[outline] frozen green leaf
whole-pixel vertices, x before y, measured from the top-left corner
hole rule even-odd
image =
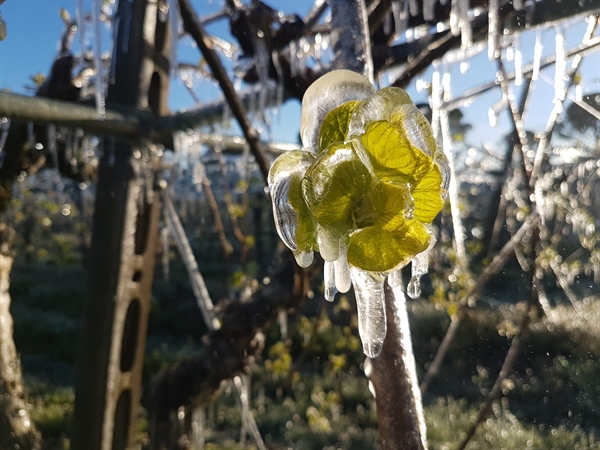
[[[382,229],[391,231],[400,229],[404,226],[407,216],[412,215],[413,203],[408,187],[404,185],[397,185],[389,183],[379,183],[367,193],[362,203],[355,213],[355,217],[356,225],[360,228],[376,225]]]
[[[350,101],[334,109],[328,113],[320,127],[318,146],[318,151],[319,153],[332,144],[336,142],[345,142],[348,131],[348,127],[352,114],[359,102],[357,101]]]
[[[372,183],[372,176],[352,148],[342,143],[332,145],[322,152],[315,163],[307,170],[303,183],[303,190],[304,198],[319,224],[326,227],[347,228],[352,224],[352,213],[360,203]]]
[[[411,144],[403,128],[398,122],[376,121],[368,125],[366,131],[361,137],[361,141],[375,172],[381,181],[403,182],[415,184],[432,168],[432,158]]]
[[[387,272],[407,264],[413,257],[427,248],[431,239],[424,225],[415,219],[407,220],[406,225],[397,231],[386,231],[377,226],[370,226],[359,230],[351,235],[348,250],[348,260],[349,264],[367,271],[378,272]]]

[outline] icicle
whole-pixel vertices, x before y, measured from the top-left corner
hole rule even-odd
[[[499,29],[500,25],[499,18],[499,0],[490,0],[489,4],[488,23],[489,21],[488,30],[488,57],[490,60],[494,60],[498,54],[499,38]]]
[[[336,261],[339,257],[339,237],[324,227],[318,226],[317,233],[317,242],[319,249],[320,254],[325,261],[329,261],[331,262]]]
[[[428,248],[424,251],[416,255],[411,264],[411,278],[407,287],[407,292],[410,297],[414,299],[418,298],[421,294],[421,289],[420,280],[421,276],[427,273],[429,268],[429,255],[434,246],[436,241],[430,225],[428,230],[431,238]]]
[[[327,301],[333,301],[335,296],[336,289],[335,286],[335,271],[333,262],[325,261],[324,266],[324,296]]]
[[[470,0],[457,0],[459,7],[459,23],[461,35],[461,49],[463,53],[472,46],[472,30],[470,18],[469,19]]]
[[[274,50],[272,53],[272,59],[277,75],[277,86],[276,91],[275,110],[275,114],[278,114],[283,103],[284,97],[285,82],[283,69],[282,69],[280,61],[280,53]]]
[[[576,84],[575,85],[575,98],[576,102],[582,102],[583,100],[583,84],[581,81]]]
[[[522,56],[521,47],[520,37],[516,34],[513,39],[512,45],[514,50],[514,60],[515,78],[514,82],[515,86],[519,86],[522,84],[523,78]]]
[[[503,97],[488,109],[488,118],[490,126],[493,128],[497,126],[498,114],[502,109],[506,107],[507,103],[507,99]]]
[[[335,286],[339,292],[344,293],[348,292],[351,286],[351,278],[349,265],[347,259],[347,245],[345,240],[341,238],[340,243],[339,258],[334,262],[335,278]]]
[[[297,50],[296,49],[297,43],[295,40],[291,40],[289,44],[290,56],[290,73],[292,77],[297,77],[299,73],[298,66]]]
[[[98,118],[102,120],[105,118],[105,101],[103,75],[102,49],[101,44],[101,25],[100,14],[102,5],[101,4],[101,0],[93,0],[92,10],[94,26],[94,56],[96,69],[95,86],[95,93],[96,107]]]
[[[56,141],[56,129],[55,125],[49,125],[47,128],[47,133],[48,149],[50,153],[53,167],[58,171],[59,168]]]
[[[435,12],[436,0],[424,0],[423,9],[423,17],[425,21],[431,22],[435,20]]]
[[[169,240],[169,229],[166,224],[161,227],[160,233],[162,248],[161,260],[163,279],[168,281],[170,276],[169,269],[170,269],[169,264],[169,247],[170,249]]]
[[[414,17],[418,16],[420,12],[420,5],[418,0],[408,0],[409,4],[409,11],[411,16]]]
[[[453,36],[458,36],[460,32],[459,22],[460,18],[460,6],[457,0],[452,0],[451,4],[450,17],[450,29]]]
[[[350,269],[355,293],[358,312],[358,321],[359,333],[362,341],[364,353],[371,358],[377,357],[381,352],[387,329],[385,305],[384,284],[385,278],[383,274],[364,271],[354,267]]]
[[[169,7],[169,20],[171,31],[171,40],[170,63],[170,72],[172,76],[176,73],[178,65],[178,53],[179,31],[179,13],[178,4],[176,0],[167,0]]]
[[[192,421],[191,425],[192,433],[192,447],[196,449],[204,449],[205,441],[204,437],[205,417],[205,410],[201,407],[197,407],[193,410],[192,417]]]
[[[542,30],[537,30],[535,37],[535,42],[533,58],[532,81],[536,81],[538,80],[541,62],[543,48],[542,39]]]
[[[556,56],[554,84],[555,92],[554,96],[555,102],[562,101],[565,94],[565,85],[567,65],[567,60],[565,44],[564,30],[562,26],[555,26],[555,52]]]
[[[395,39],[399,38],[407,27],[409,18],[409,9],[408,0],[397,0],[392,2],[392,14],[394,19],[395,29]]]
[[[4,154],[4,148],[8,135],[10,129],[11,121],[8,117],[3,117],[0,121],[0,170],[3,166]]]
[[[457,180],[452,152],[452,139],[449,126],[448,111],[442,107],[442,101],[438,98],[437,105],[439,125],[441,132],[443,152],[445,154],[448,166],[449,179],[448,192],[450,200],[451,213],[455,239],[455,248],[460,267],[464,274],[468,274],[468,258],[465,245],[466,235],[459,209],[459,197],[458,192],[459,188]],[[437,71],[438,83],[439,86],[439,71],[434,64],[434,75]],[[446,93],[441,92],[437,92],[437,98],[440,97]],[[433,90],[432,95],[435,100],[436,94]]]
[[[465,60],[464,60],[460,62],[459,68],[461,75],[463,75],[467,73],[470,67],[470,65],[469,61]]]
[[[283,308],[282,308],[278,310],[278,323],[279,323],[281,339],[284,340],[288,338],[288,333],[289,329],[288,324],[288,314],[287,309]]]
[[[264,118],[263,114],[266,108],[267,98],[269,91],[268,87],[270,83],[269,72],[269,68],[270,60],[268,50],[264,39],[259,37],[255,39],[255,45],[254,62],[258,78],[258,84],[261,88],[258,92],[257,113]]]
[[[523,0],[513,0],[513,7],[515,11],[519,11],[523,9]]]

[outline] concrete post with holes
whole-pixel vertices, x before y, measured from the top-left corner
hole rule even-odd
[[[156,178],[159,153],[150,141],[144,139],[144,130],[140,130],[139,138],[132,141],[106,136],[103,141],[103,156],[100,163],[88,273],[88,287],[76,387],[76,393],[71,450],[124,450],[133,446],[132,428],[137,417],[141,390],[141,381],[160,212],[160,195]],[[164,20],[164,11],[159,11],[167,2],[143,0],[120,0],[114,22],[117,28],[107,101],[110,105],[123,104],[151,111],[158,116],[165,115],[169,73],[169,60],[171,33],[168,20]]]

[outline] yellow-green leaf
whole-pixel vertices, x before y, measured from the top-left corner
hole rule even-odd
[[[320,127],[318,142],[318,151],[319,153],[335,142],[345,142],[348,131],[348,127],[350,120],[352,114],[359,102],[357,101],[350,101],[330,111],[324,119]]]
[[[441,193],[442,176],[438,165],[434,163],[432,170],[423,177],[413,191],[414,207],[414,218],[425,223],[429,223],[433,221],[442,208],[444,203]]]
[[[302,183],[304,198],[310,209],[314,214],[318,223],[324,227],[347,228],[352,224],[352,213],[360,203],[372,183],[372,178],[369,172],[352,148],[341,143],[330,146],[320,154],[317,160],[307,171]]]
[[[361,137],[361,142],[367,154],[375,172],[381,181],[403,182],[416,183],[432,168],[432,158],[411,144],[403,128],[397,123],[391,123],[387,121],[376,121],[368,125],[366,131]]]
[[[413,203],[409,188],[404,185],[400,185],[382,182],[377,184],[374,188],[370,189],[359,208],[355,212],[355,219],[356,225],[360,228],[376,225],[383,230],[391,231],[400,229],[405,225],[406,219],[406,215],[413,211]]]
[[[414,219],[406,221],[406,226],[397,231],[385,231],[375,225],[361,229],[351,235],[348,250],[348,261],[351,265],[367,271],[384,272],[390,271],[399,266],[404,266],[417,254],[425,250],[429,245],[430,237],[424,225]]]

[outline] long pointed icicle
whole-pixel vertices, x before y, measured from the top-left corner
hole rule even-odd
[[[381,274],[364,271],[355,267],[351,267],[351,272],[356,298],[358,313],[358,322],[359,332],[363,346],[363,350],[368,357],[373,358],[377,357],[381,352],[387,331],[384,290],[384,283],[385,277]]]

